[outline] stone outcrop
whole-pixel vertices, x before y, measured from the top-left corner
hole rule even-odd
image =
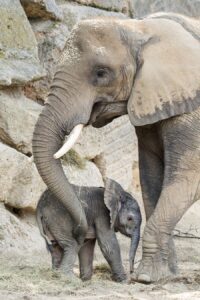
[[[64,47],[70,31],[69,31],[68,27],[65,23],[61,22],[55,22],[48,20],[31,20],[32,28],[35,34],[37,40],[38,46],[38,53],[41,64],[46,71],[46,75],[41,80],[34,82],[29,83],[25,88],[25,92],[28,97],[34,100],[41,100],[42,102],[46,99],[51,81],[54,73],[56,64]]]
[[[84,162],[84,166],[82,167],[81,168],[73,165],[68,165],[64,164],[64,171],[66,175],[66,176],[69,180],[69,182],[76,185],[85,186],[94,186],[103,187],[104,185],[102,175],[100,172],[100,171],[96,165],[92,162],[87,160]]]
[[[200,200],[199,200],[191,206],[191,207],[185,214],[182,218],[177,225],[175,230],[174,233],[179,236],[182,237],[188,238],[190,237],[194,238],[195,237],[200,238],[200,220],[199,216],[200,208]]]
[[[71,30],[74,25],[78,22],[85,19],[97,17],[101,16],[110,17],[127,18],[126,14],[103,10],[89,6],[81,6],[74,4],[71,2],[67,3],[66,1],[66,4],[63,4],[60,6],[62,9],[64,17],[64,21],[67,25],[70,30]]]
[[[99,129],[96,129],[91,126],[85,128],[83,134],[79,139],[74,147],[81,157],[88,158],[93,160],[100,170],[104,178],[108,177],[112,178],[120,183],[126,190],[132,183],[132,177],[133,169],[138,168],[137,163],[138,160],[137,155],[137,140],[133,126],[130,123],[128,116],[123,116],[116,119],[108,125]]]
[[[25,97],[21,90],[22,89],[14,89],[10,90],[0,90],[0,140],[25,154],[31,154],[32,150],[32,136],[35,124],[42,109],[42,106],[36,103]]]
[[[26,208],[35,209],[38,200],[41,194],[45,189],[45,185],[38,174],[35,164],[30,162],[28,157],[17,151],[3,144],[0,144],[0,201],[5,203],[12,207],[19,208]]]
[[[133,11],[132,4],[131,0],[75,0],[76,2],[81,4],[84,5],[91,6],[102,9],[110,11],[121,12],[129,16],[133,16]]]
[[[17,256],[23,254],[23,259],[29,254],[35,253],[33,255],[40,255],[48,256],[46,249],[44,239],[40,235],[38,227],[36,225],[35,219],[33,215],[29,213],[25,215],[21,214],[19,215],[12,212],[5,208],[4,204],[0,203],[0,253],[1,257],[5,257],[5,256],[13,253]]]
[[[0,86],[9,86],[13,84],[25,84],[27,81],[39,79],[43,75],[43,70],[39,62],[37,51],[37,45],[35,37],[30,25],[27,19],[24,11],[20,4],[19,0],[0,0],[0,20],[1,24],[0,45]]]
[[[27,16],[30,18],[40,18],[45,19],[62,20],[62,12],[55,2],[55,0],[20,0],[23,6]]]
[[[171,12],[183,14],[187,16],[198,18],[200,18],[200,4],[199,0],[164,0],[166,1],[160,0],[132,0],[133,8],[135,17],[143,17],[151,13],[160,12],[160,11],[165,12]]]

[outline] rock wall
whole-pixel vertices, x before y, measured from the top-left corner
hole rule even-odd
[[[134,16],[137,17],[143,17],[148,14],[162,11],[163,12],[171,12],[183,14],[190,17],[200,18],[200,1],[198,0],[147,0],[133,0],[132,3],[132,8],[134,11]]]
[[[0,46],[0,187],[1,216],[0,221],[0,252],[7,251],[34,250],[36,244],[41,245],[45,250],[43,242],[38,233],[33,216],[39,197],[46,187],[38,173],[34,163],[29,159],[32,155],[32,147],[31,143],[34,127],[47,95],[56,63],[63,49],[72,27],[80,20],[96,16],[117,16],[121,18],[126,18],[133,15],[131,0],[116,1],[98,0],[57,1],[51,0],[0,0],[0,20],[1,27]],[[108,176],[117,180],[127,189],[131,186],[132,178],[132,164],[137,165],[137,148],[134,130],[131,126],[127,117],[122,117],[104,128],[97,130],[90,126],[86,128],[77,144],[63,159],[64,172],[71,182],[79,185],[104,186],[104,178]],[[117,163],[117,173],[114,167]]]

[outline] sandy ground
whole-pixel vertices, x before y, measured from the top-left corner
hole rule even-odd
[[[137,300],[156,299],[162,300],[167,299],[200,299],[200,240],[187,238],[175,238],[179,260],[180,274],[172,280],[166,280],[156,284],[146,285],[137,283],[127,284],[121,284],[111,281],[109,270],[98,248],[96,249],[95,260],[95,269],[92,281],[84,283],[78,280],[69,283],[64,276],[57,273],[52,272],[50,266],[50,256],[45,250],[41,253],[35,253],[25,257],[9,255],[0,258],[0,300],[19,300],[48,300],[60,300],[69,299],[73,300],[98,299],[133,299]],[[128,271],[128,255],[129,239],[120,237],[120,242],[122,250],[123,262]],[[136,261],[140,260],[141,252],[140,247]],[[78,274],[78,268],[76,264],[75,272]]]

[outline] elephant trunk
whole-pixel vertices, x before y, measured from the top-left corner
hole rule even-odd
[[[130,273],[132,273],[134,269],[134,263],[135,257],[139,242],[140,238],[140,226],[136,226],[136,227],[133,232],[131,239],[131,244],[129,254],[130,271]]]
[[[70,132],[76,124],[74,123],[78,123],[86,124],[89,117],[85,118],[85,120],[77,120],[77,113],[73,107],[74,98],[70,97],[68,102],[66,101],[67,93],[64,89],[58,88],[58,84],[55,85],[55,80],[49,96],[48,101],[45,105],[43,110],[39,117],[34,130],[33,139],[33,152],[34,160],[40,175],[50,191],[54,194],[54,196],[62,202],[70,214],[77,226],[76,226],[74,234],[75,234],[79,243],[83,242],[87,229],[87,223],[85,214],[80,201],[78,199],[72,187],[68,181],[64,173],[60,160],[53,157],[61,146],[65,136],[65,134]]]

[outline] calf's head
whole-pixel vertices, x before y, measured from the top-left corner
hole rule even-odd
[[[136,200],[128,193],[122,188],[120,184],[111,179],[107,179],[105,184],[104,201],[106,205],[110,212],[110,217],[111,227],[116,231],[120,231],[124,235],[131,238],[131,243],[129,255],[130,265],[130,271],[133,272],[134,261],[137,248],[139,243],[140,237],[141,215],[140,209],[138,204]]]

